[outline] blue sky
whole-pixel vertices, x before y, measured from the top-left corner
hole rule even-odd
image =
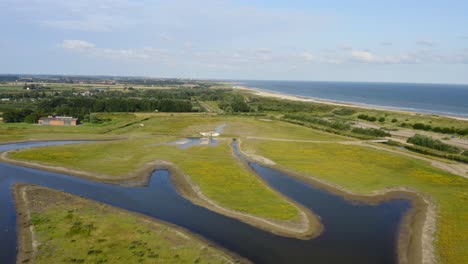
[[[61,0],[1,0],[0,5],[0,73],[55,74],[129,75],[161,77],[306,80],[405,82],[468,83],[468,1],[402,1],[398,0],[364,1],[354,0],[330,1],[228,1],[206,0],[192,1],[174,0],[170,1],[90,0],[73,1]]]

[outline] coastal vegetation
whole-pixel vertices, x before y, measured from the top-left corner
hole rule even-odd
[[[222,206],[230,209],[274,220],[298,220],[298,209],[267,187],[257,178],[244,168],[242,164],[231,154],[230,140],[219,140],[218,146],[194,146],[183,150],[173,144],[164,144],[179,139],[178,135],[190,136],[199,131],[212,129],[222,121],[228,121],[217,117],[187,116],[182,115],[177,117],[153,115],[153,118],[143,121],[144,127],[136,125],[125,127],[111,132],[115,134],[123,134],[132,135],[133,139],[87,144],[37,148],[10,153],[10,158],[39,162],[44,164],[64,167],[107,175],[118,179],[122,176],[137,170],[153,160],[165,160],[173,163],[185,174],[198,185],[205,195]],[[293,131],[297,130],[299,136],[308,129],[298,126],[288,125]],[[246,118],[233,118],[232,123],[228,123],[227,129],[232,126]],[[260,128],[261,121],[244,124]],[[319,134],[316,138],[326,138]],[[224,186],[231,186],[227,190]],[[155,136],[147,138],[151,134]],[[256,201],[254,204],[248,201]]]
[[[410,143],[420,146],[421,146],[433,149],[450,153],[459,153],[462,151],[458,148],[444,143],[439,140],[434,139],[431,137],[418,134],[416,134],[408,139],[407,142]]]
[[[17,199],[27,201],[16,201],[20,211],[20,221],[23,221],[25,226],[31,226],[33,229],[23,228],[20,233],[31,232],[35,234],[25,234],[21,238],[23,243],[34,243],[38,245],[36,252],[32,254],[22,245],[18,262],[23,263],[52,263],[198,263],[215,263],[238,262],[239,260],[181,229],[166,223],[152,219],[144,218],[139,215],[62,192],[32,185],[25,185],[15,187]]]
[[[356,193],[367,194],[391,188],[405,188],[419,193],[433,200],[436,206],[437,229],[435,243],[439,263],[468,263],[466,234],[468,230],[464,224],[468,221],[466,202],[468,198],[468,179],[432,167],[429,162],[374,148],[355,139],[371,139],[390,136],[391,132],[403,128],[445,133],[463,135],[468,126],[465,121],[436,116],[339,106],[310,102],[291,101],[262,97],[246,91],[240,91],[216,84],[207,84],[184,87],[184,83],[174,82],[164,89],[155,89],[143,83],[99,90],[86,86],[55,84],[49,89],[36,88],[32,92],[13,86],[0,93],[0,97],[9,94],[13,96],[0,103],[4,123],[0,125],[0,142],[32,140],[79,139],[114,139],[110,141],[74,145],[46,147],[10,152],[8,157],[15,160],[65,168],[72,174],[78,171],[89,172],[88,177],[99,175],[103,180],[116,182],[129,177],[149,163],[158,160],[169,161],[179,174],[187,176],[200,189],[201,193],[223,208],[279,222],[295,222],[299,221],[300,207],[271,189],[233,155],[230,145],[233,138],[240,140],[243,151],[248,155],[259,158],[280,169],[291,170],[305,177],[312,177]],[[407,144],[402,140],[387,143],[426,155],[467,162],[468,151],[445,143],[440,140],[421,135],[411,136]],[[183,149],[172,143],[180,139],[196,136],[201,132],[214,130],[221,125],[226,125],[216,146],[198,145]],[[50,114],[78,115],[84,123],[75,127],[41,126],[27,123],[41,115]],[[90,223],[81,222],[74,230],[93,233]],[[35,215],[31,221],[40,226],[44,222],[40,215]],[[92,91],[91,95],[73,94]],[[174,113],[178,110],[191,113]],[[312,221],[315,229],[319,223]],[[37,97],[30,97],[34,91]]]
[[[319,143],[272,141],[267,141],[248,139],[242,145],[245,150],[273,161],[281,168],[292,170],[309,177],[323,180],[360,194],[368,194],[391,187],[406,187],[433,198],[437,206],[437,229],[435,242],[439,263],[464,263],[468,261],[468,255],[465,249],[468,247],[468,243],[465,238],[468,231],[466,224],[468,220],[468,179],[454,175],[433,167],[429,163],[400,155],[363,146],[347,145],[332,143],[323,144]],[[284,155],[283,149],[288,149],[288,155]]]
[[[414,123],[411,127],[414,129],[418,130],[431,131],[439,133],[448,134],[457,134],[462,136],[467,135],[468,135],[468,128],[464,128],[444,127],[434,127],[430,125],[421,123]],[[405,124],[404,126],[410,126],[409,124]]]
[[[366,120],[371,122],[375,122],[377,119],[377,118],[373,116],[369,116],[365,114],[361,114],[357,116],[360,119]]]
[[[391,134],[381,129],[369,128],[364,128],[356,127],[351,130],[353,133],[367,135],[377,137],[387,137],[391,136]]]

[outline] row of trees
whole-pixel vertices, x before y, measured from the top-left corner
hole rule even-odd
[[[369,116],[365,114],[361,114],[357,116],[359,117],[357,118],[368,121],[373,122],[377,121],[377,118],[373,116]]]
[[[431,137],[418,134],[417,134],[412,137],[408,138],[407,142],[412,144],[429,148],[441,151],[452,153],[458,153],[461,151],[457,147],[444,143],[440,140],[434,139]]]
[[[362,135],[370,137],[382,137],[391,136],[389,133],[381,129],[367,128],[353,128],[347,123],[341,121],[335,120],[328,120],[321,118],[302,113],[292,113],[284,115],[284,118],[292,120],[296,120],[318,125],[329,128],[334,129],[334,131],[329,129],[325,129],[326,131],[331,132],[347,135],[352,135],[348,133],[351,132],[356,136],[356,134]],[[339,133],[338,131],[344,131]]]
[[[453,134],[464,135],[468,135],[468,128],[459,129],[452,127],[451,128],[447,127],[432,127],[431,125],[427,125],[422,123],[416,123],[412,125],[413,130],[414,129],[421,130],[430,131],[447,134]]]
[[[159,100],[145,99],[119,98],[102,99],[90,98],[55,98],[48,100],[43,100],[38,103],[35,110],[27,109],[22,109],[6,110],[3,114],[3,118],[4,122],[9,123],[23,122],[32,123],[36,123],[41,116],[46,116],[52,114],[77,117],[82,120],[92,112],[177,112],[190,112],[199,110],[190,100],[176,99],[163,99]]]
[[[223,101],[219,103],[219,108],[229,113],[236,112],[248,112],[252,110],[246,102],[244,97],[240,95],[236,94],[228,94],[223,97]]]
[[[48,100],[42,100],[37,105],[37,111],[47,113],[56,113],[60,115],[73,115],[84,114],[92,112],[151,112],[155,111],[166,112],[191,112],[193,109],[193,105],[190,100],[178,99],[159,99],[161,100],[149,99],[123,98],[94,98],[82,97],[70,98],[58,97]]]
[[[352,131],[354,133],[366,135],[377,137],[384,137],[391,136],[391,134],[381,129],[369,128],[363,128],[355,127],[357,128],[353,128]]]
[[[5,123],[16,123],[21,122],[32,123],[36,123],[39,119],[42,116],[38,113],[37,113],[30,109],[15,109],[11,110],[8,110],[4,112],[2,116]]]
[[[352,127],[348,124],[340,121],[330,121],[320,118],[305,114],[297,113],[292,113],[290,114],[286,114],[284,117],[288,119],[303,121],[328,127],[339,130],[348,130]]]
[[[374,122],[378,120],[378,121],[382,123],[385,122],[386,119],[383,117],[377,118],[373,116],[369,116],[365,114],[361,114],[357,116],[359,117],[357,118],[364,120],[371,121],[369,122]],[[398,120],[394,119],[392,121],[393,123],[397,121]]]

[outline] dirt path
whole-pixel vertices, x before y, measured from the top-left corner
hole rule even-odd
[[[466,178],[468,178],[468,166],[467,164],[459,163],[455,163],[451,164],[425,157],[407,152],[374,145],[366,144],[365,142],[361,142],[361,143],[354,144],[373,148],[403,155],[422,160],[430,162],[432,166],[443,170],[460,176]]]
[[[445,143],[462,149],[468,150],[468,139],[457,137],[450,138],[451,135],[437,133],[419,130],[415,130],[402,128],[398,128],[398,131],[388,131],[392,136],[394,140],[401,141],[402,143],[406,143],[406,140],[416,134],[420,134],[432,137],[432,138],[440,140]],[[377,124],[373,124],[360,121],[356,123],[355,127],[382,129],[383,127]]]
[[[265,140],[276,141],[295,142],[314,143],[335,143],[348,144],[352,144],[357,142],[360,143],[367,142],[380,143],[389,141],[387,139],[373,140],[368,140],[362,141],[356,140],[340,141],[312,140],[308,140],[288,139],[276,138],[262,137],[248,136],[247,139],[254,139]]]
[[[328,141],[306,140],[285,139],[279,138],[253,137],[247,137],[247,139],[269,140],[272,141],[296,142],[313,143],[334,143],[363,146],[386,151],[407,156],[410,157],[430,162],[432,166],[443,170],[463,177],[468,178],[468,164],[458,163],[449,164],[444,162],[404,151],[400,151],[398,150],[385,147],[368,144],[369,143],[380,143],[389,141],[385,139],[381,140],[364,140],[337,141]]]

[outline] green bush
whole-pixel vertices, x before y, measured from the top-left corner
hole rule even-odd
[[[354,133],[361,134],[378,137],[382,137],[391,136],[389,133],[381,129],[367,128],[353,128],[352,131]]]
[[[290,119],[292,119],[307,122],[316,124],[328,127],[339,130],[348,130],[352,127],[348,124],[343,122],[337,121],[330,121],[320,118],[312,116],[305,114],[287,114],[283,117]]]
[[[337,109],[333,111],[334,114],[342,116],[347,116],[351,115],[355,113],[355,110],[348,108],[339,108],[341,109]]]
[[[378,119],[376,117],[370,116],[364,114],[360,114],[359,116],[358,114],[358,118],[364,120],[371,121],[369,122],[374,122]]]
[[[441,151],[452,153],[458,153],[461,151],[458,148],[444,143],[439,140],[434,139],[431,137],[426,136],[418,134],[417,134],[412,137],[408,138],[407,142],[412,144],[421,146]]]

